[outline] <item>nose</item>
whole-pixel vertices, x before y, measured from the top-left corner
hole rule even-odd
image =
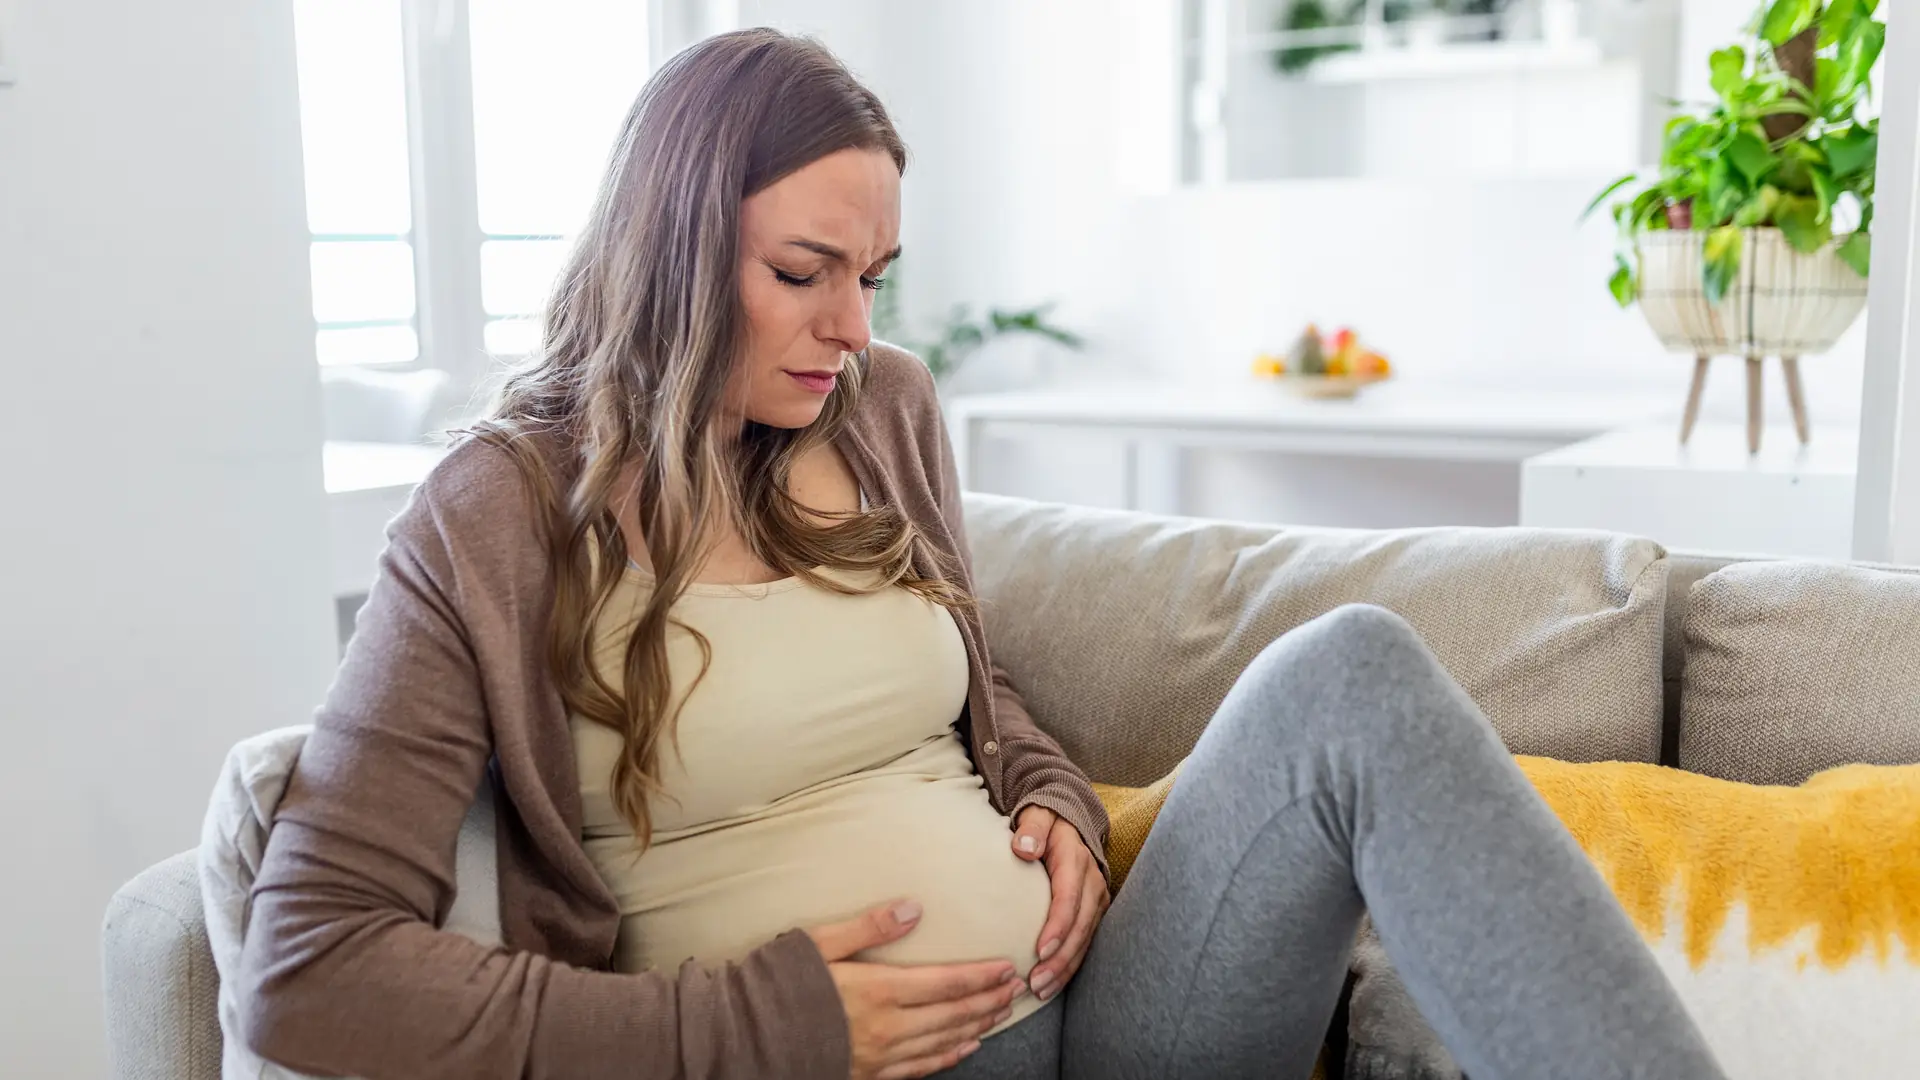
[[[869,316],[869,291],[862,285],[858,276],[849,275],[850,281],[846,285],[835,288],[826,314],[821,337],[843,352],[856,353],[866,349],[871,340]]]

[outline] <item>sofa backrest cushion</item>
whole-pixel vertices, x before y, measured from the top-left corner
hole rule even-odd
[[[1893,570],[1801,561],[1736,563],[1700,579],[1692,588],[1685,622],[1687,646],[1678,763],[1693,772],[1752,783],[1795,784],[1822,770],[1847,763],[1902,764],[1920,762],[1920,575]]]
[[[1661,653],[1665,563],[1658,545],[1610,534],[1539,530],[1446,528],[1387,532],[1241,525],[1077,508],[971,493],[965,500],[977,589],[995,658],[1024,695],[1036,719],[1096,781],[1140,786],[1165,773],[1183,758],[1237,676],[1263,647],[1284,632],[1347,602],[1375,603],[1405,616],[1472,696],[1513,751],[1572,760],[1657,760],[1661,721]]]

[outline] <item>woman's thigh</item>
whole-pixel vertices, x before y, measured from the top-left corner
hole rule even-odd
[[[936,1074],[939,1080],[1058,1080],[1060,1073],[1061,1020],[1064,1010],[1061,999],[1056,999],[1013,1026],[982,1041],[980,1049],[951,1070]]]
[[[1477,707],[1403,621],[1379,609],[1352,607],[1319,618],[1271,645],[1243,673],[1199,740],[1066,996],[1061,1053],[1064,1080],[1307,1077],[1344,981],[1353,936],[1365,902],[1409,991],[1468,1074],[1483,1078],[1720,1077],[1683,1007],[1593,866],[1534,791]]]
[[[1350,864],[1338,800],[1350,746],[1316,727],[1324,715],[1346,713],[1346,704],[1293,676],[1337,661],[1346,618],[1312,624],[1265,651],[1238,680],[1185,763],[1144,848],[1096,934],[1084,966],[1068,989],[1061,1074],[1068,1080],[1166,1080],[1268,1076],[1290,1079],[1309,1075],[1344,983],[1352,941],[1364,907]]]
[[[1193,764],[1184,767],[1153,834],[1098,931],[1083,968],[1066,990],[1061,1075],[1066,1080],[1213,1080],[1257,1076],[1294,1080],[1308,1076],[1338,1001],[1363,904],[1342,859],[1328,851],[1317,800],[1274,798],[1243,784],[1223,783],[1222,771]]]

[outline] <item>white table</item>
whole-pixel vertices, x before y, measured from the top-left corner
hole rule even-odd
[[[356,597],[371,588],[385,543],[385,527],[405,505],[412,492],[446,453],[439,447],[405,444],[326,442],[323,448],[324,483],[327,497],[332,590],[336,598]]]
[[[1671,424],[1625,429],[1531,458],[1522,465],[1521,524],[1530,526],[1603,529],[1650,537],[1671,548],[1738,554],[1850,559],[1858,434],[1854,430],[1815,426],[1810,446],[1800,447],[1791,430],[1768,430],[1759,455],[1748,456],[1744,429],[1730,425],[1701,425],[1683,449]]]
[[[1143,503],[1141,447],[1214,448],[1353,457],[1513,463],[1660,414],[1670,402],[1641,395],[1472,390],[1396,382],[1372,388],[1349,401],[1309,401],[1291,395],[1275,382],[1250,378],[1233,383],[1100,385],[956,397],[946,408],[963,485],[978,475],[980,447],[986,438],[1065,431],[1104,435],[1121,443],[1127,506],[1138,509]]]

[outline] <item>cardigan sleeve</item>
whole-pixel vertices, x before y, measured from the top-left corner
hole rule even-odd
[[[543,558],[518,490],[497,450],[469,445],[455,451],[392,524],[380,574],[278,810],[253,896],[237,980],[243,1038],[262,1057],[307,1072],[380,1078],[748,1078],[779,1074],[845,1080],[850,1054],[845,1016],[827,966],[806,934],[791,931],[734,964],[629,975],[572,966],[535,952],[484,945],[436,928],[453,895],[453,857],[458,827],[497,748],[490,711],[504,708],[480,658],[507,655],[501,636],[538,631]]]

